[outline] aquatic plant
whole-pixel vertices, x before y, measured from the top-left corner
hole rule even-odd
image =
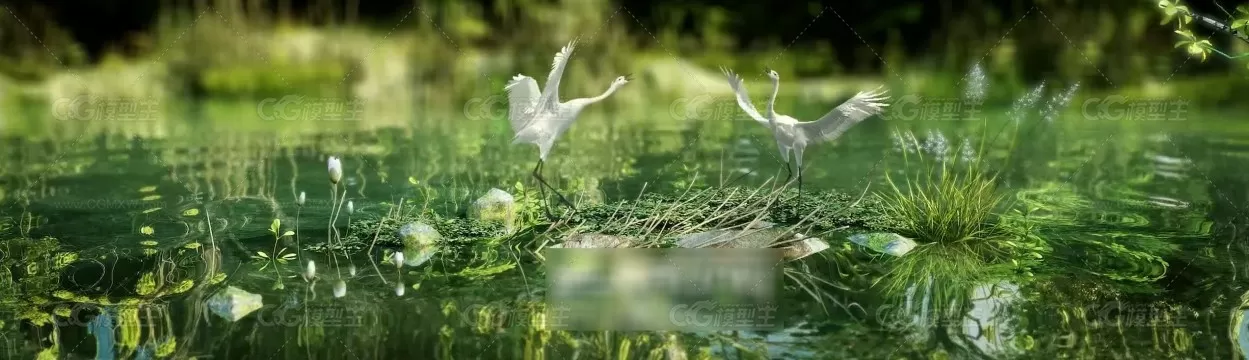
[[[966,300],[967,287],[982,282],[994,275],[1000,275],[1019,265],[1005,262],[1020,253],[1020,249],[1032,250],[1036,245],[1027,240],[1017,228],[1005,226],[998,212],[1010,207],[1007,197],[997,186],[997,175],[984,171],[985,161],[978,159],[970,163],[958,164],[949,161],[940,150],[931,158],[924,157],[925,151],[916,151],[919,164],[924,170],[899,182],[894,175],[886,173],[888,189],[878,194],[882,202],[881,210],[896,222],[891,231],[918,242],[918,246],[905,256],[891,260],[886,275],[877,280],[886,294],[897,297],[922,287],[928,292],[917,296],[931,297],[935,309],[943,310]],[[921,146],[910,136],[912,143],[907,148],[932,148],[937,145]],[[904,152],[904,161],[910,165],[909,152]],[[940,149],[951,148],[941,143]]]
[[[261,270],[265,269],[272,263],[276,268],[276,264],[284,264],[289,261],[296,259],[297,255],[294,253],[286,253],[287,248],[278,249],[279,244],[282,237],[292,236],[296,233],[292,230],[288,230],[283,233],[279,234],[281,227],[281,220],[275,218],[271,223],[269,230],[274,238],[274,246],[271,254],[259,250],[252,258],[258,261],[266,261],[270,262],[262,266]]]
[[[299,238],[299,228],[301,212],[306,200],[306,192],[301,191],[296,200],[297,207],[296,216],[296,224],[294,238],[295,236],[296,250],[299,255],[299,258],[304,258],[302,254],[303,252],[303,247]],[[315,276],[315,265],[311,259],[308,259],[306,266],[306,270],[302,273],[302,277],[307,281],[311,281]]]
[[[395,251],[390,255],[389,260],[390,262],[394,263],[397,268],[402,268],[404,261],[404,255],[402,251]]]
[[[327,166],[331,188],[331,211],[327,228],[327,241],[334,239],[333,235],[334,231],[334,225],[336,222],[337,211],[339,207],[338,193],[338,186],[342,176],[342,164],[340,159],[334,156],[330,156],[327,161]],[[346,192],[345,188],[342,196],[345,200]]]
[[[303,278],[307,281],[311,282],[316,276],[316,268],[314,260],[309,259],[306,263],[304,270],[302,274]]]
[[[993,224],[995,213],[1006,197],[997,191],[996,176],[983,174],[977,166],[970,166],[959,170],[951,169],[942,162],[935,176],[929,172],[930,179],[923,179],[920,174],[914,178],[908,178],[905,186],[900,186],[891,174],[885,175],[890,190],[883,195],[883,210],[891,218],[901,222],[895,230],[900,234],[924,243],[935,243],[947,245],[960,245],[968,243],[992,240],[1002,235]]]
[[[346,234],[350,236],[350,231],[351,217],[354,212],[354,205],[352,201],[347,201],[346,205],[347,215],[348,213],[347,221]],[[349,263],[348,272],[349,276],[356,276],[357,270],[354,264],[354,260],[344,252],[344,256]],[[340,238],[340,245],[341,243],[341,236]]]

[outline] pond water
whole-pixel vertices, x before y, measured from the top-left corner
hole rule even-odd
[[[477,273],[448,272],[437,254],[427,263],[398,269],[380,254],[344,256],[300,250],[269,231],[274,219],[306,242],[325,242],[333,192],[351,201],[355,210],[339,223],[383,216],[401,200],[447,217],[463,217],[469,203],[493,187],[515,193],[518,183],[532,190],[536,148],[510,144],[510,129],[503,118],[447,115],[379,115],[351,121],[295,121],[255,118],[255,102],[183,105],[165,119],[48,119],[35,109],[4,120],[0,145],[0,233],[4,240],[0,345],[6,358],[49,356],[67,359],[162,358],[281,359],[486,358],[817,358],[840,359],[949,358],[1157,358],[1224,359],[1249,356],[1249,249],[1244,211],[1249,200],[1249,132],[1241,113],[1193,112],[1183,121],[1096,120],[1073,109],[1050,121],[1035,118],[1014,131],[1005,108],[984,111],[987,121],[935,121],[870,118],[833,143],[813,145],[805,154],[804,191],[839,190],[855,194],[887,190],[886,176],[910,173],[895,138],[910,131],[932,154],[944,142],[952,159],[959,156],[958,139],[992,139],[984,152],[1013,206],[1037,212],[1036,225],[1051,249],[1033,270],[946,290],[964,294],[953,317],[921,290],[950,283],[916,281],[906,295],[881,292],[868,268],[889,267],[891,257],[867,255],[840,232],[825,237],[832,248],[793,263],[828,280],[824,307],[802,288],[786,287],[778,319],[786,330],[768,333],[561,331],[542,327],[542,261],[522,250],[474,260]],[[580,203],[626,201],[643,192],[677,194],[689,187],[766,187],[769,177],[786,176],[767,129],[738,115],[674,119],[662,105],[653,111],[607,107],[589,111],[554,148],[544,176]],[[211,297],[228,285],[262,297],[264,307],[234,322],[213,312]],[[333,191],[326,175],[326,158],[332,155],[343,158],[343,185]],[[791,116],[812,119],[824,113],[824,106],[795,104]],[[302,257],[315,259],[321,281],[304,282]],[[255,260],[259,253],[292,261]],[[499,248],[527,247],[503,241]]]

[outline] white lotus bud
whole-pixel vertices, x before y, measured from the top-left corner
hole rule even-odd
[[[336,298],[340,298],[346,295],[347,290],[345,281],[340,279],[335,284],[333,288],[333,296]]]
[[[401,282],[400,282],[396,285],[395,290],[396,297],[397,296],[402,296],[405,294],[406,290],[406,286]]]
[[[357,275],[357,269],[354,265],[350,265],[349,268],[349,275],[354,277],[355,276]]]
[[[404,255],[402,251],[396,251],[392,253],[391,257],[391,261],[398,267],[402,267],[404,263]]]
[[[349,215],[354,213],[354,206],[353,202],[349,200],[346,204],[346,209]]]
[[[303,275],[304,279],[309,281],[314,278],[315,278],[316,274],[316,269],[315,264],[313,260],[308,260]]]
[[[327,162],[329,175],[330,180],[332,184],[338,184],[342,177],[343,170],[342,169],[342,164],[339,158],[332,156],[330,156]]]
[[[297,199],[297,205],[302,207],[305,203],[306,199],[306,193],[301,191],[298,196]]]

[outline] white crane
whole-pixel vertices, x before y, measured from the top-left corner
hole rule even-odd
[[[569,127],[585,107],[604,100],[630,81],[629,75],[617,77],[603,94],[594,97],[573,99],[566,102],[559,102],[559,87],[562,74],[578,41],[574,39],[561,49],[554,57],[552,68],[543,91],[540,91],[535,80],[522,74],[515,75],[504,88],[508,92],[509,110],[509,120],[515,135],[512,144],[527,143],[537,145],[539,149],[539,160],[531,175],[539,181],[543,199],[547,198],[543,187],[548,188],[558,196],[562,203],[574,209],[574,205],[541,177],[541,170],[554,143]],[[548,207],[547,215],[553,218]]]
[[[835,140],[854,125],[873,115],[881,113],[889,105],[883,102],[889,98],[880,87],[872,91],[860,92],[827,113],[816,121],[802,122],[790,116],[778,114],[773,110],[779,89],[779,76],[774,70],[768,70],[767,74],[773,84],[773,91],[767,104],[766,117],[757,112],[750,100],[741,78],[730,70],[721,68],[736,96],[737,103],[750,117],[772,130],[778,147],[789,174],[786,180],[787,185],[795,175],[789,164],[790,160],[789,153],[793,152],[799,192],[801,195],[803,153],[806,146],[813,142]]]

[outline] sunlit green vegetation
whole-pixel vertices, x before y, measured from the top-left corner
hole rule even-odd
[[[932,36],[948,44],[936,55],[907,57],[896,39],[876,49],[893,66],[859,69],[838,63],[828,45],[769,40],[739,45],[731,34],[735,16],[717,7],[652,16],[617,12],[610,2],[429,3],[399,26],[324,11],[330,19],[246,11],[253,2],[161,8],[158,26],[137,51],[109,50],[95,61],[47,19],[26,22],[45,44],[21,40],[22,31],[1,33],[0,68],[4,93],[0,130],[23,137],[0,148],[0,340],[23,357],[61,358],[112,353],[124,358],[230,358],[262,353],[291,359],[425,355],[435,358],[807,358],[1227,358],[1243,354],[1248,249],[1239,205],[1249,184],[1238,170],[1249,157],[1239,114],[1194,111],[1182,124],[1091,120],[1071,108],[1029,108],[1028,117],[987,105],[1015,100],[1038,75],[1055,69],[1052,84],[1113,80],[1123,94],[1225,99],[1241,81],[1229,76],[1213,81],[1174,74],[1182,58],[1167,44],[1149,45],[1159,10],[1146,5],[1100,22],[1108,10],[1039,10],[1023,21],[971,11]],[[673,247],[689,234],[747,228],[764,221],[777,225],[773,234],[731,242],[741,247],[786,247],[803,236],[819,238],[830,247],[785,264],[780,333],[570,332],[550,329],[542,251],[585,234],[615,245]],[[739,115],[735,104],[709,99],[697,116],[679,117],[672,99],[722,94],[713,66],[778,69],[787,77],[781,100],[799,115],[823,113],[848,91],[886,81],[897,94],[954,95],[969,59],[983,59],[992,82],[982,122],[868,120],[837,143],[812,147],[804,196],[774,183],[781,168],[767,130]],[[578,204],[555,221],[542,216],[544,202],[529,177],[534,150],[508,144],[509,130],[498,109],[466,107],[501,91],[502,81],[520,71],[543,80],[553,51],[586,28],[601,29],[567,71],[564,94],[599,92],[609,79],[627,72],[646,73],[633,93],[586,114],[556,147],[547,177]],[[80,94],[159,99],[163,111],[142,122],[107,117],[57,122],[55,101]],[[262,120],[258,103],[287,96],[366,99],[358,121]],[[261,296],[264,307],[233,322],[209,310],[213,297],[231,287]],[[894,233],[919,244],[901,257],[877,252],[846,239],[865,232]],[[513,197],[512,214],[484,217],[472,205],[494,187]],[[989,29],[1062,29],[1088,38],[1019,35],[1002,39]],[[326,157],[342,158],[342,178],[327,184]],[[907,133],[903,143],[887,144],[890,133]],[[640,31],[639,22],[671,23]],[[0,13],[2,30],[17,26]],[[832,74],[837,81],[804,81]],[[1147,54],[1124,54],[1109,45]]]

